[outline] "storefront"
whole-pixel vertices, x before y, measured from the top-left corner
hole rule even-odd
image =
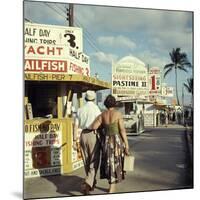
[[[38,74],[29,73],[25,73],[25,94],[24,101],[25,109],[24,134],[25,132],[24,141],[24,160],[25,178],[39,176],[46,176],[71,172],[83,166],[79,147],[76,151],[72,148],[73,134],[73,115],[76,111],[73,105],[72,98],[76,97],[78,104],[76,109],[83,105],[83,93],[88,89],[96,91],[107,89],[111,87],[109,83],[90,77],[79,75],[63,75],[61,80],[53,78],[53,74],[41,74],[47,78],[41,81]]]

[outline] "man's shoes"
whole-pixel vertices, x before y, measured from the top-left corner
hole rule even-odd
[[[82,193],[85,195],[91,194],[88,192],[91,191],[91,187],[86,183],[84,183],[86,182],[82,183],[81,188]]]

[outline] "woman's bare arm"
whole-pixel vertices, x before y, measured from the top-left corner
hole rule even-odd
[[[100,114],[91,125],[90,128],[90,129],[94,129],[95,130],[99,128],[99,127],[102,123],[102,114]]]
[[[124,121],[123,120],[122,115],[123,114],[119,113],[119,128],[122,139],[125,144],[125,148],[128,155],[129,154],[129,150],[128,152],[129,149],[129,146],[127,137],[126,132],[124,125]]]

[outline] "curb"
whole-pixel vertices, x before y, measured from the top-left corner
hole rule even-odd
[[[188,150],[190,159],[190,163],[192,167],[193,165],[193,142],[191,138],[190,134],[194,134],[193,133],[192,127],[191,129],[189,128],[185,128],[186,140],[188,146]]]

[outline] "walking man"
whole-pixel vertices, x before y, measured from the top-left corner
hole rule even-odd
[[[90,193],[88,192],[92,190],[93,190],[96,183],[96,174],[98,169],[100,157],[100,145],[97,134],[94,130],[89,129],[90,126],[96,118],[97,116],[101,114],[100,110],[96,104],[94,103],[96,96],[95,92],[90,90],[88,90],[85,97],[86,103],[83,107],[79,108],[77,114],[77,119],[75,123],[75,130],[77,130],[79,126],[82,130],[80,137],[80,140],[81,152],[83,160],[86,175],[85,180],[85,181],[82,185],[82,190],[85,195]],[[74,143],[76,140],[77,131],[75,131],[74,138]]]

